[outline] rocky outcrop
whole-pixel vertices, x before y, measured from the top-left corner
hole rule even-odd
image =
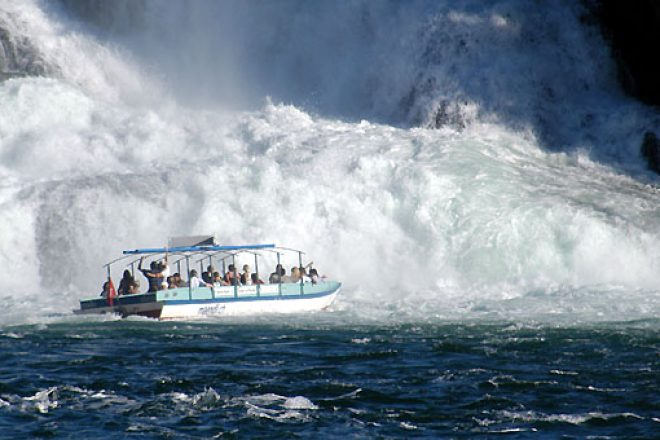
[[[653,132],[647,131],[644,136],[641,148],[641,154],[646,160],[649,168],[659,174],[660,174],[660,140]]]
[[[633,2],[625,2],[617,0],[583,0],[588,7],[593,7],[592,11],[599,22],[604,35],[610,46],[618,69],[619,82],[626,93],[660,110],[660,64],[658,58],[660,47],[660,0],[637,0]],[[644,133],[640,149],[649,169],[660,174],[660,140],[653,130]]]
[[[466,128],[469,124],[470,119],[467,102],[447,97],[443,97],[439,87],[435,78],[430,77],[424,80],[420,80],[418,84],[412,87],[411,91],[400,101],[398,107],[402,112],[402,117],[410,121],[412,125],[438,129],[444,127],[449,127],[460,131]]]
[[[0,81],[12,76],[35,75],[43,75],[47,73],[47,69],[46,64],[35,48],[25,38],[15,38],[0,24]]]
[[[625,91],[631,95],[650,105],[660,106],[660,63],[658,63],[658,56],[660,49],[660,1],[654,0],[638,0],[631,2],[625,2],[618,0],[596,0],[596,12],[606,38],[610,43],[619,71],[619,78]]]

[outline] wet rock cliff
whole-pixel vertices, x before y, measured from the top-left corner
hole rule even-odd
[[[593,4],[604,34],[611,47],[613,55],[618,67],[619,80],[624,90],[641,101],[660,110],[660,64],[658,60],[660,53],[660,0],[637,0],[633,2],[626,2],[615,0],[601,0]],[[646,160],[650,169],[660,174],[660,127],[649,127],[649,130],[642,134],[641,153]]]

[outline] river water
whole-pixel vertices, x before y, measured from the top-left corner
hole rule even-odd
[[[658,428],[658,320],[562,327],[521,325],[511,322],[478,322],[382,325],[337,324],[337,316],[322,313],[313,320],[265,319],[226,323],[175,323],[140,320],[60,322],[46,325],[16,327],[1,333],[0,427],[3,437],[110,438],[199,438],[368,437],[389,438],[488,437],[499,435],[517,439],[534,436],[577,438],[653,437]]]
[[[12,70],[0,80],[0,267],[4,275],[0,297],[0,437],[126,438],[439,437],[495,436],[654,437],[660,418],[658,381],[660,292],[660,189],[638,154],[643,131],[660,126],[658,112],[631,100],[620,91],[613,59],[584,2],[558,1],[529,8],[527,1],[469,2],[418,1],[329,3],[285,1],[267,5],[250,2],[58,1],[0,1],[0,69]],[[97,295],[106,275],[103,265],[128,249],[164,246],[170,236],[216,234],[221,244],[270,243],[304,250],[322,274],[343,283],[342,293],[328,311],[311,315],[177,323],[72,315],[79,299]],[[266,258],[259,265],[269,273],[276,262]],[[118,280],[125,266],[117,262],[111,274]]]

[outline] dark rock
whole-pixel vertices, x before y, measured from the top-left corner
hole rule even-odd
[[[660,45],[660,1],[654,0],[638,0],[631,2],[625,2],[618,0],[596,0],[595,5],[596,15],[602,27],[604,35],[611,45],[613,54],[618,66],[619,74],[619,79],[625,91],[631,95],[650,105],[660,106],[660,65],[657,61]]]
[[[43,58],[30,42],[25,38],[12,36],[7,30],[2,27],[0,22],[0,80],[15,76],[35,75],[44,75],[48,73],[48,68]]]
[[[659,174],[660,174],[660,140],[653,132],[647,131],[644,136],[644,138],[641,147],[641,151],[642,155],[646,160],[649,168]]]
[[[458,130],[463,130],[467,125],[465,121],[459,104],[443,101],[438,104],[435,110],[433,121],[429,126],[433,128],[440,128],[446,126],[448,126]]]
[[[400,101],[398,107],[402,117],[406,118],[412,125],[438,129],[444,127],[450,127],[460,131],[466,128],[468,124],[465,114],[465,110],[466,102],[461,103],[458,99],[451,100],[448,98],[442,99],[436,98],[440,91],[435,77],[429,77],[424,79],[420,78],[418,82],[404,98]]]

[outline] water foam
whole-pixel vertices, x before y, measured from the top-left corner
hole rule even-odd
[[[515,318],[634,319],[657,316],[660,300],[658,236],[660,232],[660,192],[591,160],[589,152],[547,153],[533,130],[516,130],[483,117],[460,131],[399,128],[367,121],[345,122],[312,114],[299,107],[268,102],[256,111],[230,113],[185,107],[168,97],[153,98],[160,85],[119,49],[102,44],[100,38],[79,28],[70,33],[63,15],[45,15],[36,2],[10,3],[13,31],[30,37],[60,73],[50,78],[16,78],[0,83],[0,206],[0,265],[9,275],[0,294],[6,306],[0,314],[0,324],[36,321],[71,310],[79,297],[95,295],[105,274],[101,266],[123,249],[162,245],[168,236],[217,232],[224,243],[271,241],[307,250],[322,271],[346,285],[335,309],[352,319],[443,319],[455,317]],[[469,15],[447,15],[456,22],[471,24]]]
[[[265,95],[332,118],[367,119],[397,125],[450,126],[458,129],[484,121],[534,133],[542,146],[555,150],[587,148],[590,156],[640,172],[639,147],[644,130],[653,130],[660,123],[657,113],[625,97],[618,86],[615,64],[587,3],[563,1],[537,5],[531,9],[525,0],[507,0],[494,3],[417,0],[403,5],[397,1],[306,4],[295,0],[283,1],[274,6],[242,1],[170,1],[166,7],[153,0],[115,2],[111,8],[95,2],[62,0],[64,13],[55,15],[71,22],[73,16],[97,31],[93,33],[96,40],[106,41],[139,60],[178,100],[196,106],[236,105],[258,109]]]

